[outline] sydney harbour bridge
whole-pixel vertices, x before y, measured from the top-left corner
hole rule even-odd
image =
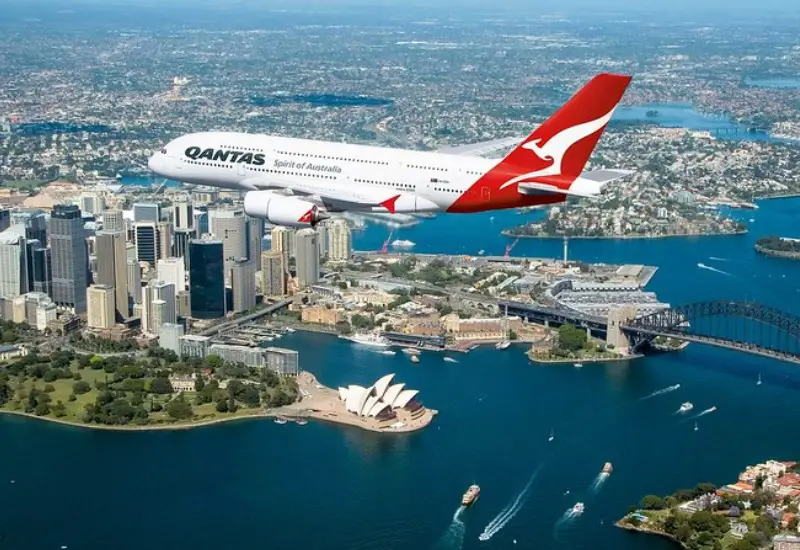
[[[631,348],[638,350],[646,349],[659,337],[706,344],[796,363],[800,363],[800,316],[795,315],[772,307],[748,301],[716,300],[681,305],[631,319],[621,319],[616,327],[608,319],[565,308],[552,308],[516,302],[499,302],[501,309],[508,308],[508,315],[517,315],[529,321],[559,325],[569,323],[586,329],[596,334],[608,334],[609,330],[618,330],[626,336]]]

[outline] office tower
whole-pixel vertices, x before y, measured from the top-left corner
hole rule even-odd
[[[190,303],[191,317],[206,319],[223,317],[225,312],[224,258],[222,241],[216,240],[194,240],[189,243],[188,265],[189,273]]]
[[[10,212],[8,209],[0,208],[0,232],[4,231],[10,227],[11,223],[10,217]]]
[[[318,241],[320,262],[324,262],[328,259],[329,251],[329,231],[330,229],[329,220],[326,220],[315,227],[318,234]]]
[[[52,292],[51,253],[50,249],[46,248],[37,240],[29,240],[27,244],[28,246],[28,281],[29,291],[43,293],[49,296]]]
[[[126,225],[122,210],[105,210],[102,215],[103,223],[103,230],[108,231],[119,231],[126,232]]]
[[[161,222],[157,224],[157,232],[159,241],[158,250],[160,259],[164,259],[172,257],[173,226],[171,222]]]
[[[154,267],[159,256],[158,252],[159,244],[157,225],[155,222],[150,221],[146,222],[138,222],[134,224],[136,252],[136,259],[141,262],[148,262],[150,266]]]
[[[159,280],[169,283],[171,283],[175,286],[176,292],[182,292],[185,288],[185,267],[183,258],[169,258],[167,259],[161,259],[157,261],[157,276]]]
[[[115,299],[113,287],[105,285],[92,285],[86,289],[88,308],[88,319],[87,323],[90,328],[103,329],[108,329],[113,327],[115,323],[115,309],[114,305]]]
[[[193,229],[176,229],[174,236],[173,251],[173,257],[181,257],[185,258],[187,255],[189,241],[193,239],[197,238],[197,232]]]
[[[172,210],[173,212],[173,222],[176,230],[189,230],[194,228],[194,214],[192,204],[186,202],[174,203]]]
[[[158,335],[160,328],[163,323],[175,323],[177,319],[175,304],[175,285],[161,281],[151,281],[148,285],[143,288],[142,319],[142,330],[149,334]]]
[[[301,289],[317,283],[319,279],[319,254],[318,235],[314,229],[306,228],[297,232],[296,237],[296,271],[298,284]]]
[[[11,211],[11,226],[20,225],[24,225],[24,235],[28,241],[38,240],[42,246],[47,246],[47,218],[44,211],[37,209],[31,210]]]
[[[264,235],[264,220],[247,216],[246,219],[246,223],[248,250],[248,260],[254,265],[254,271],[257,271],[257,267],[260,261],[262,246],[262,239]]]
[[[344,219],[335,219],[330,222],[328,229],[328,236],[329,244],[328,259],[331,261],[348,261],[352,253],[351,234],[350,227]]]
[[[29,291],[28,268],[28,247],[25,237],[12,228],[0,233],[0,296],[8,298],[19,296]]]
[[[126,251],[125,234],[121,231],[99,231],[96,238],[97,258],[97,283],[114,288],[115,300],[116,320],[121,321],[130,317],[128,282],[128,265]]]
[[[134,222],[151,222],[156,223],[160,221],[160,205],[153,203],[134,203],[133,208]]]
[[[57,307],[50,297],[43,293],[39,292],[30,292],[24,296],[26,303],[28,322],[30,325],[36,327],[37,330],[44,331],[52,321],[55,321],[57,317]]]
[[[295,229],[282,226],[275,226],[271,231],[271,251],[279,251],[285,254],[287,258],[287,260],[296,256],[296,231]]]
[[[180,356],[180,338],[184,335],[185,329],[183,324],[177,323],[163,323],[159,333],[159,345],[161,348],[170,350],[176,353],[176,355]]]
[[[129,259],[127,262],[127,282],[128,294],[131,303],[138,304],[142,303],[141,267],[138,261]]]
[[[248,258],[248,247],[245,215],[242,209],[230,209],[228,210],[218,210],[213,213],[211,224],[211,233],[218,239],[222,241],[225,264],[225,280],[230,281],[230,271],[236,261]]]
[[[93,193],[87,193],[80,196],[79,204],[82,214],[87,215],[93,215],[98,214],[104,210],[105,206],[105,202],[103,198]]]
[[[209,218],[207,210],[196,209],[193,213],[194,223],[194,228],[197,234],[198,239],[199,238],[209,233]]]
[[[191,316],[191,308],[190,295],[189,291],[183,290],[185,291],[179,291],[176,296],[176,314],[178,318],[185,318]]]
[[[287,268],[285,255],[279,251],[267,251],[262,253],[261,260],[261,288],[262,294],[266,297],[274,297],[286,295]]]
[[[88,285],[88,260],[87,247],[84,235],[84,225],[79,208],[74,205],[56,205],[53,209],[51,214],[49,232],[49,239],[51,250],[53,301],[59,306],[71,308],[78,314],[85,313],[86,309],[86,289]]]
[[[243,259],[233,263],[231,270],[231,279],[233,294],[233,312],[243,312],[255,307],[256,303],[255,281],[254,278],[255,270],[252,263],[248,260]]]

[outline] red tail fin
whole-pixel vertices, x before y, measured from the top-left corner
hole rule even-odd
[[[630,76],[603,73],[596,76],[491,170],[483,176],[447,210],[453,212],[465,212],[515,207],[520,205],[517,183],[533,181],[552,184],[567,189],[580,174],[631,80]]]

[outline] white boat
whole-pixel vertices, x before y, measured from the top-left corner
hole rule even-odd
[[[304,419],[300,418],[302,419],[298,419],[294,422],[299,425],[305,425],[309,422],[305,419]]]
[[[486,541],[490,539],[490,535],[485,532],[479,535],[479,540],[482,541]]]
[[[697,422],[695,422],[694,427],[694,431],[698,431],[698,426]]]
[[[381,352],[384,355],[392,356],[396,355],[396,352],[391,350],[385,350]]]
[[[717,410],[717,407],[715,406],[711,406],[713,407],[709,408],[707,412],[713,412]]]
[[[340,336],[340,338],[359,344],[376,347],[387,347],[391,344],[385,337],[373,332],[367,333],[356,333],[351,336]]]
[[[282,425],[287,423],[288,422],[286,418],[281,417],[277,417],[274,421],[276,424],[280,424]]]
[[[554,439],[554,432],[552,429],[549,437],[548,440],[550,442],[552,442]]]
[[[569,514],[572,516],[576,516],[581,514],[584,512],[585,508],[584,504],[582,502],[578,502],[569,510]]]
[[[758,378],[757,385],[761,385],[762,383],[761,373],[759,373]]]
[[[455,359],[450,357],[444,357],[444,361],[446,362],[455,363],[459,362]]]
[[[409,240],[405,240],[397,239],[392,241],[391,245],[393,248],[408,249],[413,248],[416,243]]]
[[[511,344],[512,343],[508,340],[502,340],[495,345],[495,348],[499,350],[504,350],[508,348]]]
[[[419,360],[419,355],[411,355],[410,358],[411,361],[415,363],[419,363],[420,359]]]
[[[584,365],[582,364],[583,363],[577,362],[572,365],[576,368],[580,368]]]
[[[296,330],[290,327],[287,327],[286,330],[286,332],[291,334],[296,332]]]
[[[687,412],[693,409],[694,405],[690,402],[684,402],[680,407],[678,412],[683,413]]]
[[[412,348],[404,348],[403,347],[402,352],[408,355],[419,355],[420,351],[416,349]]]

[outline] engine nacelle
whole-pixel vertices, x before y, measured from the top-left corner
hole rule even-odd
[[[244,199],[244,210],[247,215],[258,218],[265,219],[274,224],[293,227],[314,227],[321,221],[330,217],[325,211],[321,210],[311,202],[296,198],[278,195],[270,191],[248,191]]]

